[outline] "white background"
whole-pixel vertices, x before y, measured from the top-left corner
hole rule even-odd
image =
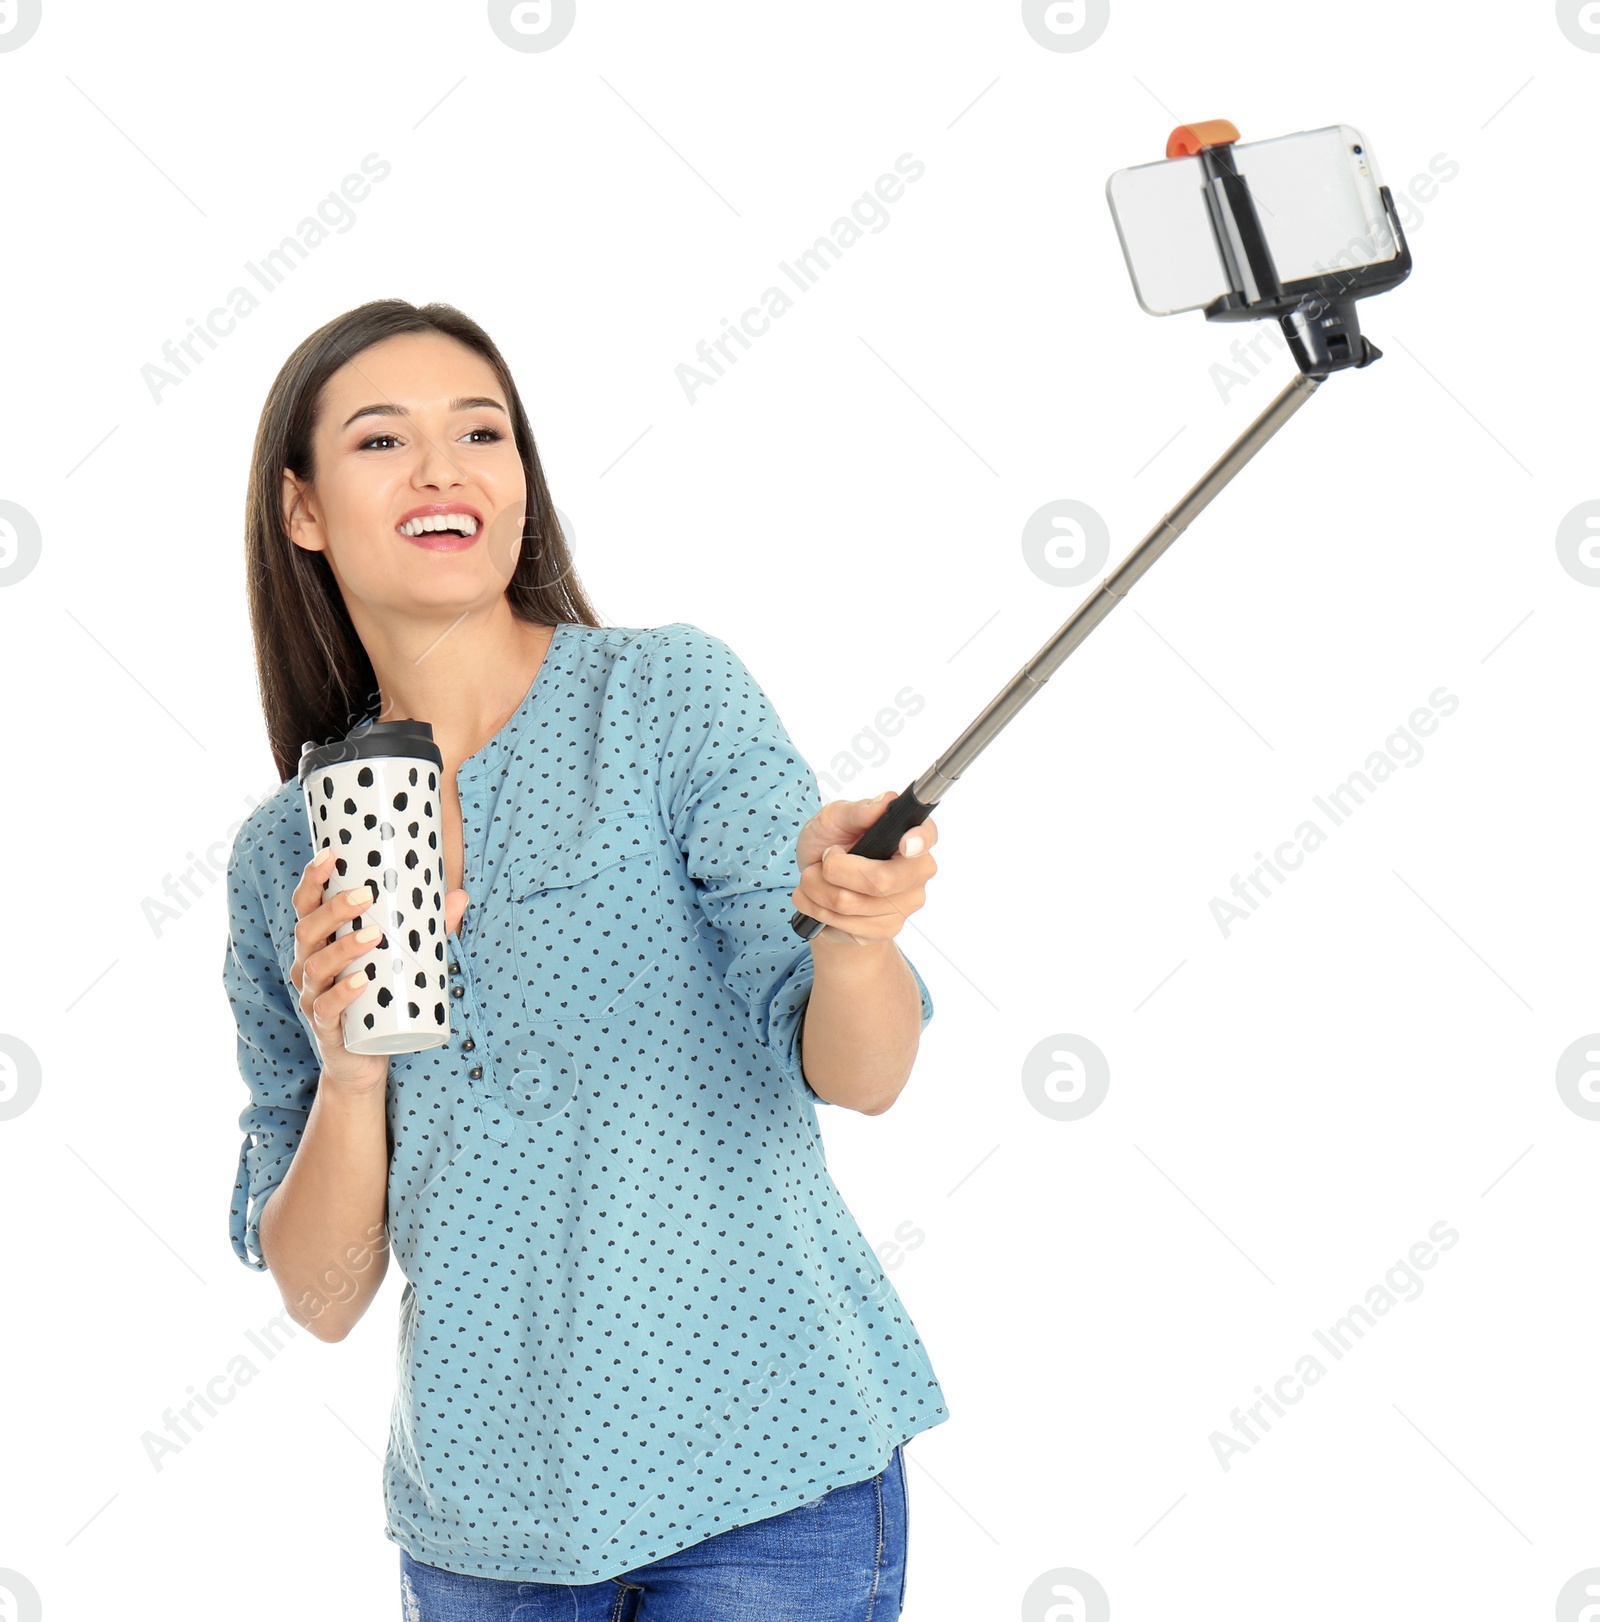
[[[1120,3],[1087,50],[1045,49],[1011,4],[596,4],[551,51],[509,49],[477,5],[46,5],[35,37],[0,60],[7,233],[0,492],[39,525],[38,566],[0,591],[11,891],[0,1034],[37,1056],[40,1097],[0,1127],[6,1317],[0,1557],[62,1618],[146,1604],[168,1618],[395,1615],[399,1551],[381,1535],[399,1276],[343,1344],[299,1334],[270,1361],[249,1340],[282,1313],[275,1287],[234,1260],[225,1226],[245,1099],[220,972],[226,936],[221,858],[240,817],[277,784],[259,714],[242,575],[244,476],[266,388],[302,336],[369,297],[452,301],[495,335],[516,374],[586,588],[610,625],[699,624],[742,654],[834,799],[902,788],[925,769],[1092,590],[1030,569],[1022,527],[1052,500],[1093,506],[1120,560],[1294,373],[1281,345],[1225,398],[1216,370],[1245,329],[1138,309],[1103,192],[1111,170],[1160,158],[1175,123],[1223,116],[1251,140],[1347,121],[1363,131],[1396,194],[1448,161],[1459,169],[1407,214],[1415,273],[1361,312],[1383,360],[1329,380],[970,770],[935,812],[940,870],[900,939],[937,1003],[910,1085],[885,1116],[821,1110],[832,1173],[924,1336],[953,1418],[912,1442],[908,1622],[1050,1616],[1036,1586],[1053,1571],[1090,1573],[1120,1618],[1548,1617],[1573,1575],[1598,1564],[1593,1213],[1599,1126],[1562,1102],[1556,1061],[1596,1029],[1593,691],[1599,594],[1560,565],[1556,528],[1595,488],[1593,112],[1600,58],[1563,34],[1552,5],[1285,7]],[[927,172],[721,379],[689,400],[675,370],[750,305],[906,152]],[[374,152],[392,165],[354,215],[158,402],[140,375]],[[1225,1470],[1212,1442],[1441,1222],[1460,1236],[1404,1299]],[[1080,1120],[1051,1118],[1028,1054],[1071,1037],[1105,1053],[1110,1092]],[[1459,705],[1342,825],[1315,810],[1443,686]],[[1327,841],[1224,936],[1211,904],[1312,815]],[[146,1436],[243,1353],[260,1373],[155,1469]],[[924,702],[892,737],[878,723],[907,687]],[[201,892],[179,913],[161,887],[191,866]]]

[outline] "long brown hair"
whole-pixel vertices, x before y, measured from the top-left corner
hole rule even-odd
[[[379,696],[372,665],[349,617],[325,554],[296,547],[289,538],[282,515],[282,472],[287,467],[302,481],[313,478],[312,440],[323,386],[342,365],[376,342],[402,334],[434,331],[455,339],[484,357],[503,387],[527,486],[526,516],[519,558],[505,594],[514,615],[533,624],[601,624],[574,573],[572,558],[557,520],[523,404],[501,353],[485,331],[452,305],[387,299],[367,302],[326,323],[300,343],[277,374],[261,414],[251,460],[246,509],[247,591],[259,687],[268,738],[281,780],[296,774],[303,741],[337,741],[375,708]]]

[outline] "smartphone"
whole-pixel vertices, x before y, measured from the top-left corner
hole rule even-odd
[[[1281,283],[1392,260],[1399,250],[1379,192],[1381,182],[1371,149],[1357,128],[1341,124],[1256,142],[1231,144],[1235,168],[1246,179]],[[1242,291],[1232,285],[1218,249],[1204,195],[1206,181],[1200,157],[1188,156],[1122,169],[1108,177],[1107,196],[1138,300],[1147,313],[1161,315],[1199,308],[1228,293]]]

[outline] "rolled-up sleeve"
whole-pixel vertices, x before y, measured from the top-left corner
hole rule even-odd
[[[238,1120],[243,1134],[230,1213],[230,1238],[242,1263],[256,1270],[267,1270],[258,1239],[263,1202],[284,1177],[306,1125],[320,1076],[320,1061],[299,1015],[298,1000],[282,975],[260,888],[250,872],[238,863],[242,835],[228,866],[229,938],[223,962],[223,983],[236,1021],[238,1066],[250,1097]]]
[[[772,703],[738,655],[721,639],[692,625],[679,623],[661,628],[649,663],[650,711],[658,731],[660,805],[682,851],[706,927],[724,942],[723,985],[746,1009],[753,1034],[784,1074],[815,1102],[827,1103],[806,1082],[802,1067],[802,1024],[815,974],[810,944],[791,930],[792,894],[800,881],[796,843],[801,829],[822,806],[816,775],[791,740]],[[907,959],[922,999],[922,1028],[932,1019],[933,1002],[921,975]]]

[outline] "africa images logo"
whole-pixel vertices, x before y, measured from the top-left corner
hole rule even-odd
[[[1252,918],[1263,902],[1276,893],[1269,880],[1281,888],[1290,873],[1300,868],[1308,855],[1321,847],[1331,835],[1331,829],[1344,824],[1401,766],[1412,768],[1421,762],[1426,752],[1420,738],[1434,733],[1441,719],[1457,711],[1460,701],[1442,685],[1429,694],[1427,706],[1415,708],[1404,722],[1384,740],[1383,747],[1368,754],[1363,768],[1351,772],[1344,781],[1311,799],[1332,826],[1327,829],[1313,816],[1299,823],[1292,836],[1275,846],[1271,858],[1258,849],[1253,856],[1258,865],[1245,876],[1232,875],[1231,890],[1233,900],[1213,895],[1208,907],[1224,938],[1229,939],[1234,925]]]

